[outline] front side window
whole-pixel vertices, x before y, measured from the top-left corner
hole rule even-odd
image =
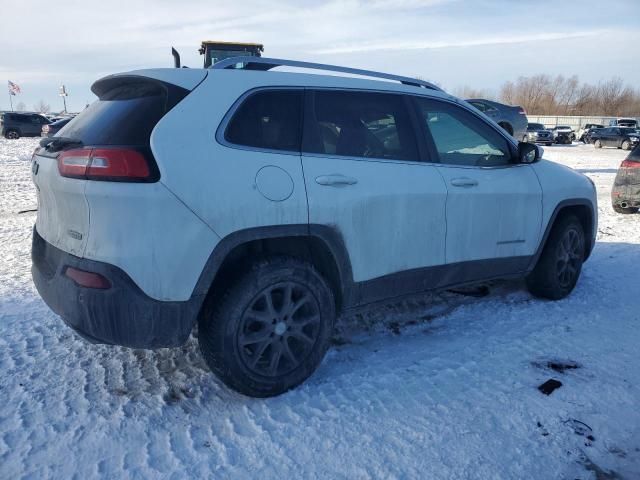
[[[313,107],[305,133],[304,152],[343,156],[418,161],[419,159],[415,136],[406,104],[403,97],[399,95],[369,92],[345,91],[315,91],[313,95]]]
[[[511,163],[511,154],[507,140],[497,132],[474,115],[459,107],[445,102],[421,98],[416,98],[420,117],[424,123],[436,149],[441,163],[453,165],[476,166],[496,166],[507,165]]]
[[[301,125],[303,94],[303,90],[268,90],[255,93],[246,98],[234,114],[226,129],[225,138],[228,142],[239,145],[265,149],[300,152],[302,126]]]

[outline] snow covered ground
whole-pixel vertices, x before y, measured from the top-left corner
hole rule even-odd
[[[640,215],[618,215],[611,210],[609,191],[624,152],[581,145],[547,147],[545,157],[568,165],[590,176],[598,187],[600,223],[597,245],[572,296],[561,302],[534,300],[518,282],[493,285],[489,296],[476,298],[449,293],[425,296],[355,312],[342,320],[333,348],[316,374],[301,387],[278,398],[263,400],[248,399],[226,389],[207,369],[192,338],[183,348],[147,351],[91,345],[78,338],[40,300],[30,280],[30,239],[34,213],[16,214],[19,210],[35,208],[35,194],[29,178],[29,157],[38,139],[0,140],[0,478],[264,478],[324,478],[533,479],[640,478]],[[546,397],[536,387],[551,377],[564,385]],[[580,367],[560,373],[548,367],[549,361],[574,362]]]

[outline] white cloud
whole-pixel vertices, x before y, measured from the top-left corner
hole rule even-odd
[[[493,45],[499,45],[540,41],[557,40],[585,37],[594,37],[609,33],[605,30],[595,30],[591,31],[581,31],[569,33],[552,32],[527,34],[516,34],[504,36],[481,36],[463,40],[419,41],[420,40],[393,42],[352,44],[320,49],[315,52],[323,55],[380,51],[405,50],[432,49],[437,49],[455,47],[467,47]]]

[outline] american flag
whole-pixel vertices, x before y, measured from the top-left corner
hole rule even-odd
[[[21,93],[21,91],[20,87],[16,84],[10,81],[8,81],[8,86],[9,94],[14,96],[19,93]]]

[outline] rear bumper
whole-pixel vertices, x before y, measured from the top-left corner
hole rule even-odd
[[[155,300],[144,293],[123,270],[109,264],[80,258],[67,253],[46,242],[34,228],[32,246],[32,275],[35,286],[46,304],[72,328],[82,336],[93,343],[120,345],[133,348],[155,348],[179,346],[186,341],[197,318],[204,296],[195,296],[184,302],[168,302]],[[69,267],[97,273],[107,278],[111,284],[110,289],[98,289],[82,287],[66,276],[65,271]]]
[[[633,208],[640,207],[640,183],[636,184],[622,185],[615,185],[612,189],[612,204],[615,206],[619,206],[624,208],[631,207]]]

